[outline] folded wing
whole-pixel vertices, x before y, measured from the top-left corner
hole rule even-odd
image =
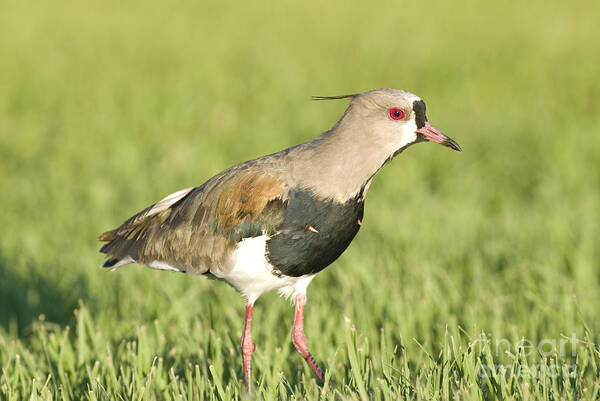
[[[101,241],[109,241],[99,250],[108,256],[103,266],[115,268],[128,263],[142,263],[154,268],[184,271],[189,273],[202,274],[222,268],[229,254],[243,238],[273,234],[282,220],[287,203],[287,191],[282,179],[262,170],[242,169],[223,172],[199,187],[182,190],[170,195],[128,219],[120,227],[102,234],[97,239]]]

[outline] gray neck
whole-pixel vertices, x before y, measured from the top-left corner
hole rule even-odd
[[[370,137],[359,131],[369,129],[361,123],[360,119],[351,122],[347,112],[338,123],[330,130],[313,141],[300,146],[296,148],[297,152],[293,159],[291,172],[299,186],[308,188],[314,191],[317,195],[335,200],[342,203],[355,196],[366,186],[363,197],[372,178],[393,153],[393,149],[387,152],[385,144],[380,144],[375,141],[365,142],[364,138]]]

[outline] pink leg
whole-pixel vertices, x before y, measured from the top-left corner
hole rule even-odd
[[[293,327],[291,337],[295,347],[305,359],[308,363],[322,384],[324,382],[324,373],[308,350],[307,341],[303,328],[303,322],[304,306],[306,299],[304,295],[297,295],[295,303],[295,310]]]
[[[251,391],[251,364],[252,354],[255,349],[255,345],[251,337],[251,328],[253,305],[248,303],[246,306],[244,330],[241,339],[241,346],[243,362],[244,380],[246,391],[249,392]]]

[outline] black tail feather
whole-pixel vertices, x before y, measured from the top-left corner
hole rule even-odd
[[[117,258],[113,258],[106,261],[102,264],[102,267],[107,268],[112,267],[119,262],[119,259]]]

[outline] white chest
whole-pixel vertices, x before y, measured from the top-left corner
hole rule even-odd
[[[224,269],[220,272],[213,272],[215,276],[228,282],[245,296],[249,303],[253,303],[261,294],[278,289],[280,294],[288,298],[306,294],[306,288],[314,276],[314,274],[296,277],[283,276],[279,277],[271,273],[273,268],[265,257],[266,240],[270,237],[262,236],[245,239],[238,244],[236,249],[229,258]]]

